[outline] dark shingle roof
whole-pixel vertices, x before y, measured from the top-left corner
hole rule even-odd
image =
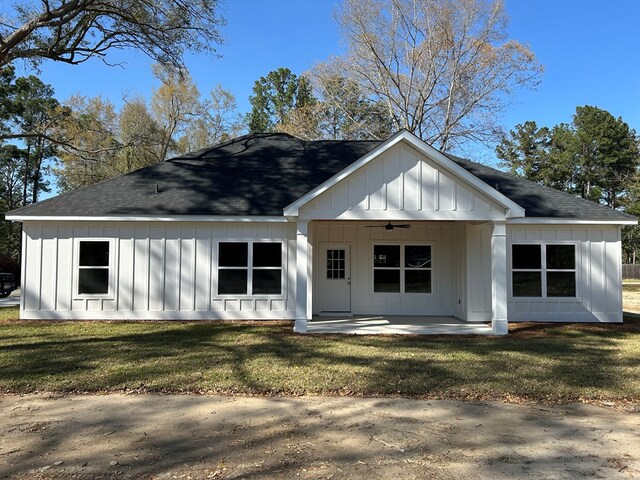
[[[637,220],[633,216],[558,190],[538,184],[472,161],[447,154],[449,158],[468,171],[525,209],[525,217],[564,218],[571,218],[589,220]]]
[[[286,206],[325,181],[379,145],[380,141],[304,141],[285,134],[255,134],[244,136],[216,146],[162,162],[107,181],[12,211],[11,215],[38,216],[189,215],[281,216]],[[452,160],[491,186],[498,186],[499,191],[524,208],[528,217],[555,217],[600,220],[629,220],[633,217],[553,189],[545,187],[468,160],[449,155]]]

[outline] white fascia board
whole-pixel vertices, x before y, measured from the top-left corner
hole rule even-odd
[[[131,222],[224,222],[247,223],[285,223],[289,221],[286,217],[276,216],[222,216],[188,215],[161,216],[151,215],[122,215],[100,216],[31,216],[25,215],[23,216],[19,215],[9,215],[5,217],[6,220],[17,221],[104,221]]]
[[[509,220],[508,225],[560,225],[564,224],[573,225],[634,225],[638,224],[638,220],[593,220],[569,218],[554,218],[542,217],[528,218],[520,218]]]
[[[457,164],[440,152],[410,132],[402,130],[374,149],[323,183],[284,208],[284,216],[297,216],[300,208],[307,203],[320,195],[330,188],[368,163],[385,151],[390,149],[401,141],[405,141],[449,172],[460,178],[504,207],[506,211],[506,218],[524,217],[525,213],[523,208]]]

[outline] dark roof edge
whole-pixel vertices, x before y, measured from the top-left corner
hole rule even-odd
[[[548,190],[555,194],[559,194],[571,197],[572,201],[585,202],[591,207],[596,207],[600,208],[605,216],[617,216],[624,217],[635,220],[639,218],[625,212],[611,208],[601,204],[558,189],[553,188],[510,173],[485,164],[444,152],[440,152],[459,165],[458,160],[478,165],[494,172],[499,175],[509,177],[519,182],[529,184],[539,189]],[[494,188],[475,174],[471,172],[469,172],[491,187]],[[525,208],[525,219],[529,218],[544,218],[542,217],[527,217]],[[550,218],[562,218],[569,219],[573,217],[547,217]],[[594,217],[593,221],[598,221]],[[516,200],[510,199],[516,203]],[[465,167],[460,165],[463,169]]]

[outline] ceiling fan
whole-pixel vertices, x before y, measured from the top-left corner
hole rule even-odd
[[[394,228],[409,228],[412,226],[409,224],[392,224],[389,220],[388,224],[384,225],[368,225],[364,227],[369,228],[385,228],[385,230],[390,231],[394,230]]]

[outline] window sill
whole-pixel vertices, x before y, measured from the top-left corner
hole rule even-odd
[[[78,300],[97,299],[114,300],[115,296],[112,294],[78,294],[73,296],[73,300]]]
[[[577,301],[579,300],[577,296],[569,297],[570,296],[562,297],[552,297],[548,296],[544,297],[540,296],[541,297],[515,297],[511,296],[513,297],[509,297],[509,300],[516,301],[523,300],[527,301],[538,300],[568,300]]]
[[[279,294],[270,295],[266,294],[257,294],[253,295],[249,294],[221,294],[214,296],[212,296],[212,300],[237,299],[274,299],[278,300],[279,299],[283,300],[286,299],[286,296]]]
[[[422,293],[410,292],[412,293],[404,292],[373,292],[372,291],[373,295],[377,295],[381,296],[382,295],[387,296],[391,295],[400,296],[398,295],[406,296],[425,297],[425,296],[429,297],[433,297],[436,295],[432,292],[428,293]]]

